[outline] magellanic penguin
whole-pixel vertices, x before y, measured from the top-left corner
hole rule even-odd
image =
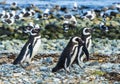
[[[82,29],[81,38],[84,42],[84,45],[87,49],[89,53],[90,51],[90,49],[92,44],[91,37],[93,36],[91,36],[93,29],[91,28],[84,28]],[[83,61],[85,58],[84,52],[81,52],[84,54],[80,55],[82,54],[78,55],[80,56],[80,60],[78,61]],[[89,58],[86,59],[89,60]]]
[[[93,9],[89,11],[87,11],[87,12],[83,14],[82,18],[85,19],[87,19],[92,20],[96,18],[96,14],[94,10]]]
[[[37,53],[40,47],[41,43],[41,36],[39,35],[40,29],[39,25],[35,25],[33,28],[32,25],[30,29],[29,27],[31,26],[27,26],[27,30],[28,29],[26,33],[30,33],[29,39],[28,40],[25,44],[20,52],[20,53],[16,59],[14,60],[13,64],[21,64],[21,66],[23,62],[26,62],[30,64],[31,60]]]
[[[74,15],[69,14],[65,14],[67,15],[64,15],[63,28],[64,31],[67,32],[68,32],[69,29],[75,29],[77,25],[77,21]]]
[[[74,62],[76,58],[76,57],[78,54],[79,49],[78,46],[80,47],[81,46],[82,48],[84,43],[81,38],[77,36],[74,37],[72,37],[67,45],[64,49],[63,52],[62,52],[58,62],[54,68],[53,67],[52,72],[55,72],[63,68],[68,72],[69,72],[69,69],[70,67]]]

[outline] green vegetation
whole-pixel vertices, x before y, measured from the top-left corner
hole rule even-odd
[[[49,20],[36,20],[33,18],[25,18],[22,20],[17,21],[13,24],[12,25],[8,25],[4,23],[0,22],[0,40],[11,39],[21,39],[23,40],[27,38],[28,36],[28,35],[23,33],[23,27],[27,25],[29,22],[33,22],[40,25],[41,27],[41,33],[42,37],[49,39],[67,38],[68,38],[75,35],[80,35],[81,29],[85,27],[88,27],[95,28],[95,31],[93,33],[93,37],[96,38],[104,38],[108,37],[110,39],[120,39],[120,14],[116,15],[118,16],[112,18],[112,19],[107,18],[106,24],[109,28],[109,31],[107,32],[100,30],[99,25],[102,20],[100,19],[102,18],[97,18],[91,21],[89,20],[83,20],[79,18],[76,17],[78,22],[78,24],[76,28],[75,29],[71,29],[67,32],[64,32],[63,29],[63,25],[62,27],[63,21],[63,20],[57,18],[56,20],[56,18],[52,18]],[[47,24],[47,28],[46,26]]]
[[[92,72],[92,75],[95,75],[102,76],[106,73],[105,72],[98,70],[96,70]]]

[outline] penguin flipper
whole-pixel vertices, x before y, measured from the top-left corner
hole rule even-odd
[[[20,64],[20,60],[19,62],[16,58],[15,61],[14,60],[13,65]]]
[[[25,44],[17,58],[15,59],[13,63],[14,65],[22,63],[24,61],[25,61],[27,55],[30,54],[29,56],[31,57],[32,55],[32,51],[33,49],[31,44],[25,45],[27,44]],[[27,54],[26,52],[27,48],[28,49]],[[27,47],[27,46],[28,46],[29,47]]]
[[[65,63],[64,66],[65,70],[69,72],[70,70],[69,69],[71,61],[71,57],[69,56],[65,59]]]
[[[82,49],[84,52],[86,56],[88,62],[89,58],[89,54],[88,50],[85,45],[84,45]]]
[[[29,44],[29,48],[30,58],[32,57],[33,49],[32,43],[30,46]]]

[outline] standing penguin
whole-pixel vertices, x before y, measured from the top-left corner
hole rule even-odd
[[[32,27],[28,26],[27,25],[27,30],[28,28],[27,33],[29,32],[30,34],[29,38],[25,45],[23,47],[20,53],[16,59],[14,60],[13,64],[19,64],[23,65],[21,63],[25,62],[30,63],[32,58],[36,55],[38,51],[41,44],[41,36],[39,35],[40,29],[38,24],[37,23],[34,27],[30,26]]]
[[[52,72],[55,72],[63,68],[67,71],[69,72],[69,69],[70,67],[74,62],[76,58],[76,57],[78,54],[79,49],[78,46],[80,47],[80,45],[83,49],[83,45],[84,43],[80,37],[76,36],[74,37],[72,37],[67,45],[63,51],[56,66],[52,69]],[[89,53],[87,53],[87,56],[89,56]],[[82,50],[86,50],[88,49],[84,49]]]
[[[82,31],[81,35],[81,39],[84,41],[84,45],[87,49],[89,52],[92,44],[91,38],[91,34],[93,29],[91,28],[83,28]],[[83,61],[85,57],[84,52],[82,52],[83,54],[78,55],[80,56],[80,60],[78,61]],[[89,58],[86,59],[89,60]]]

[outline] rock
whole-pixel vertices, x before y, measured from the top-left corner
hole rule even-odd
[[[42,66],[41,68],[40,66],[40,71],[49,71],[49,68],[47,67]]]
[[[96,66],[100,64],[96,61],[94,62],[86,62],[85,64],[88,66]]]
[[[116,71],[117,73],[120,69],[119,65],[120,66],[119,64],[108,63],[104,63],[106,64],[102,64],[100,68],[101,68],[102,71],[107,72]]]
[[[22,73],[14,73],[13,75],[14,77],[18,77],[22,75]]]
[[[48,58],[44,58],[42,61],[42,63],[46,64],[50,64],[53,63],[53,58],[51,57],[46,57]]]
[[[1,42],[0,44],[0,52],[2,49],[3,51],[5,47]]]
[[[44,80],[39,80],[41,79],[37,80],[34,82],[37,84],[42,84],[42,81]]]
[[[58,78],[53,78],[53,80],[54,84],[60,84],[61,82],[62,81]]]
[[[3,84],[12,84],[8,81],[3,81]]]

